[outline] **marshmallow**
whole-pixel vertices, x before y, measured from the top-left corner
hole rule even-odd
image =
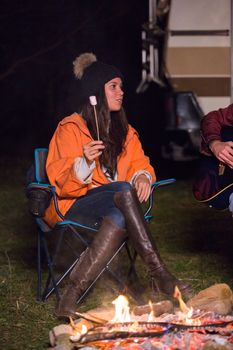
[[[90,96],[89,99],[91,105],[93,106],[97,105],[97,101],[96,96]]]

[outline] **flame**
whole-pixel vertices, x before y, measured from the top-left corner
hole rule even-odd
[[[112,305],[113,303],[115,306],[115,314],[113,318],[110,322],[113,323],[120,323],[131,322],[132,320],[131,321],[130,309],[128,300],[125,296],[121,295],[119,295],[116,299],[112,301]],[[151,312],[150,310],[150,314],[148,316],[147,322],[151,322],[153,321],[155,317],[154,315],[153,306],[151,301],[148,302]],[[131,328],[137,327],[138,326],[138,322],[136,320],[131,326]]]
[[[76,325],[71,317],[69,317],[70,321],[70,324],[74,332],[74,335],[71,335],[70,338],[71,341],[76,342],[80,340],[81,336],[87,333],[88,331],[88,329],[86,325],[84,324],[81,325],[81,329],[80,330],[80,325]]]
[[[181,292],[177,286],[175,286],[175,288],[173,296],[178,300],[181,311],[178,311],[177,316],[178,314],[179,321],[181,321],[189,325],[200,325],[201,323],[201,321],[197,319],[193,319],[193,313],[194,311],[192,307],[189,308],[185,303],[182,298]]]
[[[86,326],[87,325],[82,325],[81,331],[80,334],[82,335],[86,334],[88,330]]]
[[[131,321],[129,304],[128,300],[125,296],[121,295],[119,295],[116,299],[112,301],[112,305],[113,303],[115,306],[115,313],[114,317],[111,321],[111,322],[116,323],[120,323],[129,322]]]
[[[149,303],[150,311],[151,309],[149,316],[148,315],[148,320],[146,321],[150,322],[153,321],[154,317],[154,313],[152,303],[149,299],[148,305]]]
[[[181,292],[180,291],[178,287],[176,285],[175,287],[174,294],[174,298],[178,299],[179,304],[180,308],[183,313],[188,314],[190,313],[190,309],[185,303],[182,298]]]

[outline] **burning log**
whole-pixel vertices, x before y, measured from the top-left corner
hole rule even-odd
[[[86,334],[82,335],[79,340],[79,344],[84,344],[104,340],[112,340],[129,338],[152,337],[159,337],[165,334],[173,326],[171,325],[159,323],[144,323],[135,325],[131,322],[127,323],[121,324],[116,324],[111,326],[107,325],[104,328],[100,329],[96,327],[91,330]],[[114,330],[110,329],[114,327]]]
[[[173,313],[174,309],[173,303],[169,300],[165,300],[157,303],[153,303],[145,305],[138,306],[134,307],[133,312],[134,315],[139,316],[143,315],[144,314],[148,314],[152,311],[154,316],[157,317],[165,313]]]
[[[156,338],[161,337],[171,332],[175,334],[184,332],[185,331],[192,333],[198,333],[206,335],[209,334],[223,334],[225,331],[225,335],[232,335],[233,331],[232,323],[233,321],[220,321],[216,320],[211,323],[205,323],[199,326],[170,323],[154,322],[140,322],[135,324],[131,322],[119,324],[107,324],[101,327],[95,327],[89,330],[88,333],[81,335],[78,341],[79,345],[89,344],[94,342],[116,340],[130,338]],[[227,329],[226,326],[232,326]]]
[[[107,320],[103,319],[89,313],[88,314],[84,314],[77,312],[74,313],[81,318],[86,319],[84,320],[99,324],[103,324],[107,323]]]

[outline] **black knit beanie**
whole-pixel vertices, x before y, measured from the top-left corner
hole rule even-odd
[[[79,79],[81,86],[81,90],[82,98],[86,99],[94,95],[103,88],[106,83],[114,78],[118,77],[123,79],[122,73],[115,67],[97,60],[96,56],[92,53],[84,53],[77,57],[73,63],[74,67],[74,72],[75,76]]]

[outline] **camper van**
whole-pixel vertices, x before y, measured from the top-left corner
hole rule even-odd
[[[231,0],[172,0],[170,9],[166,53],[165,58],[167,71],[172,85],[174,89],[177,93],[175,98],[176,112],[176,123],[175,128],[182,132],[186,131],[188,137],[184,138],[185,142],[176,142],[172,139],[167,143],[170,147],[163,146],[163,156],[166,157],[166,149],[168,149],[168,157],[172,156],[176,160],[185,160],[198,154],[200,143],[199,124],[199,120],[202,116],[210,111],[229,105],[231,101]],[[185,151],[185,148],[193,151]],[[194,101],[195,108],[194,108],[192,101]]]
[[[197,97],[200,105],[205,114],[212,110],[229,105],[231,101],[231,38],[230,34],[231,30],[231,0],[172,0],[170,9],[166,56],[166,63],[168,72],[175,90],[180,91],[193,91]]]
[[[142,81],[138,88],[138,92],[143,91],[151,80],[165,88],[167,84],[169,92],[164,113],[166,134],[162,148],[162,157],[179,161],[191,160],[199,156],[200,136],[200,119],[210,111],[224,107],[231,103],[233,94],[232,71],[232,22],[233,6],[231,0],[149,0],[149,22],[143,26],[142,35],[143,46],[142,51]]]

